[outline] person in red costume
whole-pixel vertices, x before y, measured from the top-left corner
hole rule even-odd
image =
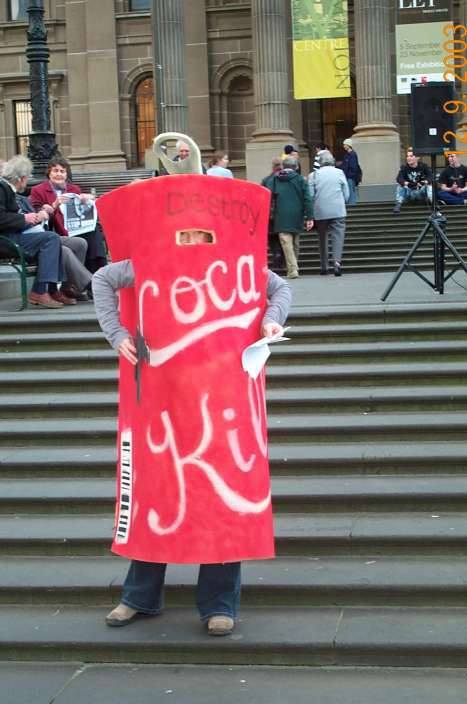
[[[81,188],[67,180],[70,167],[67,161],[61,157],[55,157],[49,163],[47,169],[47,179],[31,188],[30,202],[36,210],[45,209],[49,215],[49,224],[52,229],[64,238],[62,244],[70,248],[85,267],[92,273],[96,271],[107,263],[105,248],[101,231],[97,228],[93,231],[80,236],[68,237],[68,233],[64,226],[63,215],[59,206],[67,201],[66,193],[74,193],[79,195],[81,203],[85,203],[94,198],[91,194],[81,192]]]

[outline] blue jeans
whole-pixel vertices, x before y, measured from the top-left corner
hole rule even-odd
[[[26,230],[20,233],[15,233],[8,235],[11,240],[23,248],[28,258],[37,258],[37,274],[32,289],[37,293],[44,293],[47,289],[47,284],[66,281],[66,276],[64,272],[62,264],[61,241],[60,236],[55,233],[45,230],[38,232],[29,232]]]
[[[349,198],[347,202],[348,205],[352,205],[357,203],[357,187],[355,182],[354,179],[348,178],[347,177],[347,181],[349,189]]]
[[[201,564],[199,570],[196,597],[196,602],[201,621],[205,622],[213,615],[226,615],[236,620],[239,608],[241,585],[241,562],[218,564]],[[140,612],[155,615],[162,611],[164,604],[164,581],[167,564],[162,563],[154,563],[132,560],[123,587],[121,602],[132,608],[136,609]]]
[[[438,193],[438,200],[445,202],[447,204],[452,204],[457,205],[455,204],[464,205],[464,199],[467,200],[467,192],[459,194],[440,190]]]
[[[431,201],[432,195],[432,185],[424,185],[419,189],[411,189],[407,187],[403,187],[399,183],[396,188],[396,203],[403,203],[406,201],[415,200],[413,201],[422,200],[427,200]]]

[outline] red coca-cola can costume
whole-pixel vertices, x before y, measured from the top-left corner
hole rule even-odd
[[[266,302],[266,243],[270,193],[264,188],[244,181],[194,175],[179,175],[153,179],[116,190],[98,199],[98,209],[113,261],[131,259],[135,274],[135,288],[120,290],[121,322],[137,341],[141,359],[136,370],[124,359],[120,359],[118,481],[115,536],[112,549],[116,553],[140,561],[166,563],[217,563],[272,557],[274,553],[266,431],[264,374],[254,380],[242,369],[241,352],[258,338]]]

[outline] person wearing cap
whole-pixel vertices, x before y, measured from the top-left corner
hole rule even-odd
[[[285,146],[283,152],[280,158],[283,160],[288,157],[295,159],[297,163],[297,168],[296,170],[298,174],[301,174],[300,157],[299,153],[295,145],[289,144]]]
[[[343,171],[346,177],[349,188],[349,194],[348,205],[352,205],[357,203],[357,187],[361,180],[361,169],[359,165],[357,153],[353,149],[352,139],[348,138],[343,141],[343,148],[346,153],[340,167]]]

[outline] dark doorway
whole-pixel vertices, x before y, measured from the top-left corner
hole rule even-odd
[[[353,130],[357,122],[357,112],[356,101],[353,96],[348,98],[335,98],[323,100],[323,141],[329,145],[334,156],[337,156],[342,149],[342,143],[344,139],[352,136]]]

